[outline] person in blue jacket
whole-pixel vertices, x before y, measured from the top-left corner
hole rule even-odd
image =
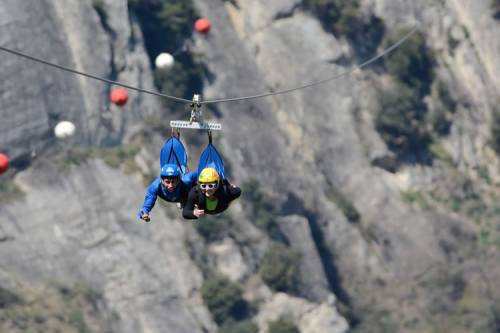
[[[154,180],[148,188],[146,192],[143,206],[138,215],[140,219],[144,220],[146,222],[150,222],[150,213],[155,204],[157,197],[159,197],[168,202],[174,202],[179,203],[182,209],[186,203],[190,189],[196,184],[197,178],[197,172],[189,172],[181,176],[181,172],[179,168],[176,164],[165,164],[161,169],[159,177]]]

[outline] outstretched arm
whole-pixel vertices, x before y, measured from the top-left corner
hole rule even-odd
[[[142,207],[139,213],[139,218],[142,219],[147,222],[150,220],[149,215],[150,212],[154,206],[157,198],[157,195],[158,183],[156,179],[148,188],[146,192],[144,202]]]
[[[235,200],[236,199],[240,196],[242,192],[240,188],[236,186],[231,184],[227,179],[223,179],[225,180],[223,181],[226,186],[226,190],[228,195],[228,199],[231,201]]]
[[[183,217],[186,219],[197,219],[197,218],[194,213],[196,202],[196,194],[193,188],[189,193],[188,196],[187,201],[183,209]]]

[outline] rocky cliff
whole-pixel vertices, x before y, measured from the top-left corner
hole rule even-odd
[[[427,52],[432,55],[432,77],[417,97],[424,114],[444,116],[447,130],[438,131],[432,122],[419,123],[429,138],[424,151],[402,153],[392,145],[407,137],[390,140],[380,124],[386,100],[380,97],[398,84],[388,63],[381,62],[335,81],[292,93],[259,99],[215,104],[204,112],[224,125],[223,133],[214,133],[216,144],[227,161],[231,181],[244,185],[245,194],[220,220],[183,221],[177,208],[158,202],[150,225],[139,222],[135,216],[142,202],[145,185],[158,171],[157,154],[168,132],[169,117],[176,117],[156,97],[132,92],[128,103],[122,110],[108,103],[110,86],[1,53],[0,114],[0,149],[13,159],[13,169],[1,177],[0,222],[0,317],[3,331],[23,332],[28,327],[103,332],[214,332],[224,325],[204,298],[207,282],[215,275],[222,275],[241,289],[244,301],[251,305],[245,317],[266,333],[269,323],[285,317],[303,333],[360,331],[373,332],[498,331],[500,323],[499,294],[494,282],[500,280],[499,254],[500,244],[498,190],[500,167],[494,127],[498,121],[500,28],[489,1],[407,1],[363,0],[355,7],[361,33],[333,27],[311,7],[312,1],[287,0],[251,1],[194,0],[195,9],[214,23],[209,35],[192,35],[190,50],[204,66],[203,100],[244,96],[298,86],[348,71],[370,53],[364,49],[377,21],[384,41],[400,30],[417,25]],[[1,0],[0,4],[1,44],[62,65],[153,90],[153,74],[139,22],[124,1]],[[268,282],[264,268],[270,252],[289,251],[301,259],[294,274],[301,279],[295,288],[280,290]],[[77,126],[77,134],[70,142],[56,142],[51,130],[59,120],[72,120]],[[205,142],[204,134],[183,132],[193,166]],[[380,40],[373,48],[381,52],[385,45]]]

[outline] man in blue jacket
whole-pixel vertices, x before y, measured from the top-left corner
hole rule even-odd
[[[143,206],[138,215],[140,219],[144,220],[146,222],[150,222],[150,213],[155,203],[158,196],[164,200],[170,202],[175,202],[180,204],[181,208],[186,204],[187,199],[190,189],[196,184],[197,176],[197,172],[190,172],[181,176],[181,172],[179,168],[176,164],[166,164],[161,167],[160,176],[151,183],[146,192]]]

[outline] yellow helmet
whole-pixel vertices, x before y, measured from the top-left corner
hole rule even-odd
[[[198,180],[201,183],[206,183],[219,182],[220,177],[219,176],[218,172],[213,168],[204,168],[199,175]]]

